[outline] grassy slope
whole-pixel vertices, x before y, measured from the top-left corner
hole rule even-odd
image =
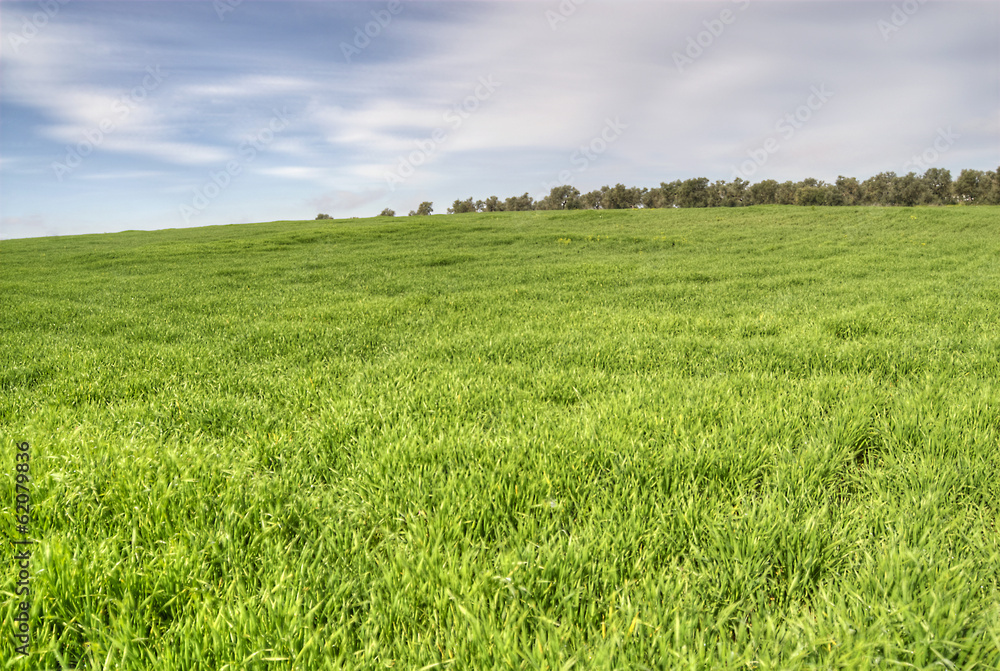
[[[1000,545],[997,534],[1000,462],[1000,208],[763,208],[729,210],[536,213],[272,224],[0,242],[0,437],[12,501],[14,441],[32,441],[35,506],[33,666],[199,669],[421,666],[452,660],[455,668],[629,668],[748,668],[851,668],[878,658],[928,666],[943,659],[965,669],[1000,667]],[[14,571],[3,569],[3,631],[12,631]],[[0,635],[0,660],[12,656],[12,639]],[[3,523],[13,533],[13,511],[5,505]],[[12,567],[9,544],[0,559]]]

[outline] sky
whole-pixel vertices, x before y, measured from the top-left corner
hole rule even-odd
[[[922,173],[928,168],[995,170],[1000,166],[1000,1],[739,0],[670,2],[608,0],[381,2],[154,1],[2,0],[0,9],[0,239],[286,220],[375,216],[387,207],[403,216],[426,200],[441,214],[457,199],[529,194],[538,199],[561,183],[586,191],[618,183],[639,187],[695,177],[726,180],[866,178],[881,172]]]

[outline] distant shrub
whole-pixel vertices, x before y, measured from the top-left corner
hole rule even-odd
[[[433,210],[432,203],[426,201],[421,203],[416,211],[410,211],[409,216],[427,216],[431,214]]]
[[[827,201],[827,197],[826,190],[818,186],[803,186],[797,190],[795,200],[797,205],[804,206],[826,205]]]
[[[479,212],[479,206],[481,203],[475,203],[471,197],[464,201],[460,200],[455,200],[453,206],[447,210],[447,214],[470,213]]]
[[[396,215],[395,211],[389,208],[385,208],[379,215],[381,217],[395,217]]]
[[[333,218],[328,214],[321,214],[323,213],[316,215],[316,220],[328,220]]]

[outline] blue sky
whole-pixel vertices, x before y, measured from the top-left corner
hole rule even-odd
[[[43,0],[0,4],[0,239],[312,218],[321,212],[340,217],[375,215],[388,206],[403,215],[427,199],[442,213],[456,198],[545,194],[558,182],[586,191],[619,182],[640,187],[697,176],[729,180],[867,177],[882,171],[922,173],[927,167],[995,169],[1000,165],[1000,2],[739,0],[674,2],[591,0],[491,2],[275,2],[227,0],[189,2]]]

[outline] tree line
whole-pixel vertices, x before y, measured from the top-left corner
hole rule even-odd
[[[964,204],[969,205],[989,204],[1000,205],[1000,166],[995,172],[964,169],[955,180],[948,169],[930,168],[921,176],[912,172],[901,176],[891,172],[880,173],[863,181],[853,177],[840,176],[831,184],[811,177],[798,182],[769,180],[753,183],[738,177],[729,182],[702,177],[662,183],[656,188],[627,187],[621,183],[585,193],[570,185],[555,186],[546,197],[536,200],[528,193],[503,199],[493,195],[484,200],[458,199],[447,209],[447,214],[485,212],[591,209],[732,207],[776,204],[810,206],[900,206]],[[433,211],[433,202],[424,202],[409,216],[430,215]],[[395,212],[387,207],[379,216],[395,216]],[[329,218],[329,215],[319,215],[316,219]]]

